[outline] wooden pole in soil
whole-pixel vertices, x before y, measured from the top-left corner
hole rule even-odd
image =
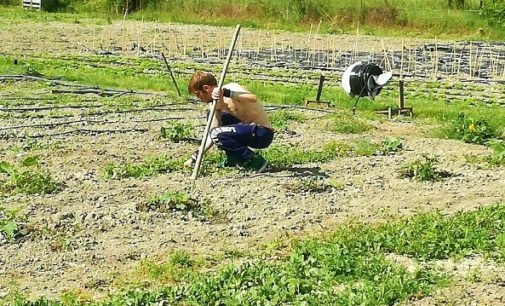
[[[211,109],[203,135],[198,154],[194,169],[191,177],[192,181],[192,190],[196,180],[198,176],[199,171],[204,153],[204,149],[206,144],[211,123],[214,116],[215,111],[217,103],[217,99],[212,101]],[[221,90],[231,58],[240,30],[240,25],[237,25],[228,53],[226,60],[224,64],[221,76],[218,85],[218,89]]]

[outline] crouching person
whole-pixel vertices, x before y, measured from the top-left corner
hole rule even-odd
[[[196,96],[203,102],[208,103],[210,110],[213,100],[217,100],[215,115],[207,120],[212,120],[205,148],[205,152],[214,144],[227,155],[223,166],[238,166],[255,171],[260,172],[266,168],[268,162],[260,154],[251,150],[251,148],[258,149],[266,148],[272,143],[274,132],[266,112],[257,100],[256,96],[236,83],[225,84],[220,91],[216,79],[212,74],[202,71],[197,71],[192,76],[189,82],[188,89],[189,93]],[[189,160],[185,162],[185,166],[190,166],[196,162],[198,151],[196,151]]]

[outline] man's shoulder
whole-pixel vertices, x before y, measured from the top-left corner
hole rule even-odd
[[[228,90],[239,92],[245,92],[249,93],[249,91],[237,83],[230,83],[222,86],[224,87],[222,88],[230,89]]]

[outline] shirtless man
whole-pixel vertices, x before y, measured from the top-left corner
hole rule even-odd
[[[260,149],[268,147],[273,140],[274,132],[266,112],[257,100],[256,96],[239,85],[235,83],[224,85],[221,91],[218,90],[217,80],[212,74],[202,71],[196,71],[189,81],[188,90],[190,94],[194,95],[202,101],[207,103],[217,100],[215,115],[212,119],[211,127],[205,147],[205,152],[214,144],[226,153],[226,159],[223,166],[238,166],[259,172],[263,171],[267,165],[267,161],[260,154],[253,152],[250,148]],[[198,151],[196,151],[184,165],[190,166],[196,162]]]

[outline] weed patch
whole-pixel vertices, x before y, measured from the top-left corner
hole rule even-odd
[[[430,271],[429,265],[420,265],[416,271],[409,271],[387,259],[385,255],[392,253],[410,256],[419,260],[447,259],[453,256],[465,256],[476,252],[491,254],[499,258],[503,256],[505,221],[505,206],[497,205],[470,212],[460,212],[452,216],[445,216],[437,212],[418,215],[410,218],[376,225],[353,223],[340,227],[330,236],[295,241],[290,246],[291,253],[282,259],[270,260],[264,258],[247,262],[238,266],[231,265],[221,268],[216,272],[190,273],[198,265],[185,253],[174,255],[164,264],[145,263],[141,269],[152,278],[183,281],[157,290],[132,289],[121,292],[95,305],[143,305],[159,303],[211,305],[220,304],[246,305],[269,304],[375,305],[396,304],[411,298],[420,298],[430,293],[434,287],[447,284],[448,278],[436,271]],[[58,302],[42,298],[35,302],[29,302],[18,297],[16,305],[58,305]]]
[[[318,193],[330,191],[334,187],[329,183],[324,180],[318,177],[307,177],[309,178],[304,178],[297,180],[292,181],[284,184],[284,188],[287,190],[295,193],[308,192]]]
[[[468,212],[460,212],[452,216],[448,217],[438,212],[422,214],[406,220],[394,222],[382,225],[374,233],[370,232],[364,235],[371,239],[371,244],[380,243],[384,251],[413,256],[420,259],[445,259],[455,256],[464,256],[476,253],[488,253],[501,260],[505,259],[503,251],[505,224],[505,205],[497,205],[489,207],[480,208],[476,211]]]
[[[177,159],[173,159],[167,156],[159,156],[157,157],[152,157],[140,163],[127,163],[123,165],[119,165],[111,163],[105,166],[104,173],[105,178],[110,179],[121,179],[131,177],[137,178],[153,176],[153,175],[161,173],[168,173],[182,169],[183,160]]]
[[[305,122],[308,120],[307,116],[297,112],[288,111],[284,110],[280,110],[269,114],[269,118],[273,127],[276,131],[280,131],[287,130],[290,121],[301,122]]]
[[[351,115],[343,114],[339,114],[337,115],[329,116],[330,123],[328,125],[325,129],[336,133],[349,134],[358,134],[363,133],[372,129],[372,126],[362,119],[355,117]]]
[[[151,211],[168,212],[181,213],[185,215],[190,215],[199,218],[214,220],[225,220],[225,215],[216,209],[212,208],[207,201],[191,197],[186,193],[168,191],[160,195],[155,196],[143,203],[137,204],[137,210],[142,211]]]
[[[481,144],[486,144],[490,139],[495,138],[499,136],[497,131],[483,118],[479,119],[475,119],[466,115],[465,113],[460,113],[456,119],[452,121],[446,132],[448,138],[461,140],[468,143]]]
[[[368,140],[360,140],[353,145],[352,151],[354,155],[361,156],[365,156],[382,155],[384,156],[394,154],[402,150],[403,150],[403,145],[402,141],[398,138],[390,137],[383,140],[382,143],[378,143],[372,142]]]
[[[492,141],[487,145],[493,149],[492,153],[486,156],[469,155],[465,155],[466,161],[473,164],[485,164],[492,167],[505,166],[505,143],[502,141]]]
[[[401,169],[400,172],[403,177],[411,178],[422,181],[437,181],[441,179],[447,173],[437,171],[435,166],[438,161],[436,157],[431,157],[423,154],[423,159],[419,159],[410,163],[405,164]]]
[[[0,162],[0,174],[6,174],[7,178],[6,180],[2,180],[0,176],[0,193],[10,193],[43,194],[47,194],[54,193],[61,190],[63,185],[53,180],[49,172],[41,167],[39,163],[39,158],[36,156],[30,156],[22,160],[20,166],[13,165],[4,161]]]
[[[175,251],[169,255],[167,261],[163,263],[158,263],[148,260],[143,260],[135,272],[135,273],[139,278],[148,280],[163,284],[178,283],[191,277],[203,263],[203,261],[194,259],[185,251]]]
[[[269,162],[272,167],[277,168],[282,168],[294,165],[315,162],[325,162],[335,158],[349,155],[351,151],[351,146],[337,142],[331,142],[323,146],[322,150],[301,150],[292,146],[272,146],[262,153]]]
[[[161,127],[161,137],[169,140],[173,142],[178,142],[190,139],[194,137],[195,133],[193,126],[191,124],[187,124],[176,122],[170,122],[167,127]]]

